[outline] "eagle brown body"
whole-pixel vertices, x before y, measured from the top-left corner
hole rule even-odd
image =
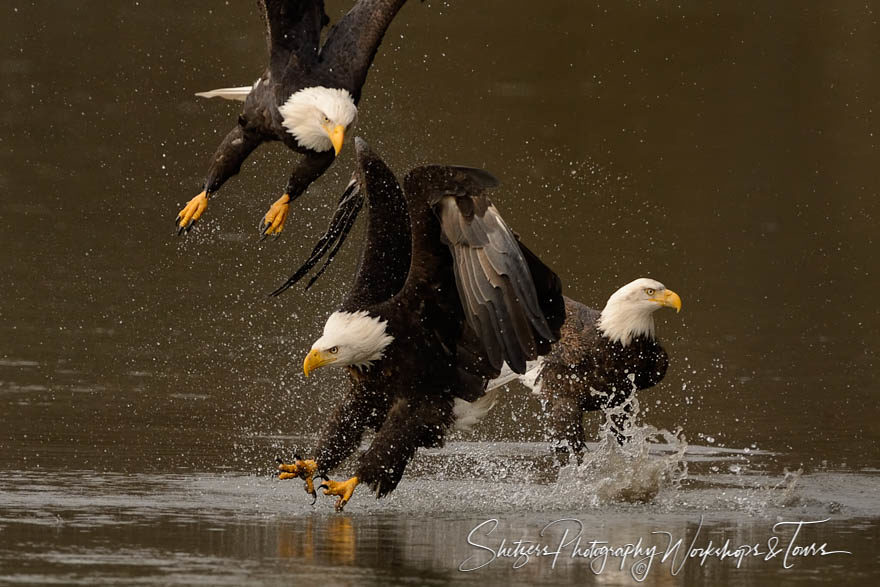
[[[667,353],[655,338],[642,335],[636,336],[625,346],[603,334],[599,327],[600,312],[572,299],[565,297],[566,319],[561,329],[560,339],[549,354],[543,357],[538,380],[542,397],[548,402],[550,425],[555,443],[578,453],[583,451],[585,443],[582,413],[621,406],[636,390],[647,389],[659,383],[666,374],[669,362]],[[614,417],[613,431],[621,441],[624,417]]]
[[[366,191],[369,208],[367,241],[352,291],[338,312],[350,316],[360,313],[384,323],[383,333],[394,338],[368,367],[349,366],[350,385],[321,437],[314,459],[316,474],[326,475],[357,449],[366,428],[377,431],[368,450],[359,456],[353,483],[366,483],[380,497],[395,489],[417,448],[440,446],[454,421],[453,404],[456,398],[471,401],[484,395],[488,381],[497,376],[505,361],[522,374],[526,360],[548,353],[564,318],[561,284],[555,274],[516,239],[483,192],[496,184],[488,173],[475,169],[433,166],[420,167],[408,173],[402,192],[390,171],[362,142],[357,142],[360,188]],[[306,366],[333,363],[338,342],[319,343],[331,336],[326,329],[306,360]],[[407,215],[400,216],[400,206],[405,205]],[[401,258],[409,260],[403,272]]]

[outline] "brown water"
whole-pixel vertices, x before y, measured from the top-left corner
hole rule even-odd
[[[483,166],[503,179],[495,200],[508,222],[563,276],[569,296],[599,306],[617,286],[643,275],[659,279],[685,299],[682,314],[658,314],[658,331],[673,359],[665,382],[641,398],[645,422],[670,430],[681,427],[688,444],[684,480],[659,483],[652,503],[594,502],[602,478],[620,479],[625,468],[600,470],[600,479],[557,469],[547,457],[534,401],[517,385],[477,432],[416,460],[397,493],[380,502],[358,493],[344,515],[333,515],[325,497],[313,509],[298,485],[271,478],[272,459],[312,445],[346,380],[331,371],[305,381],[300,359],[349,284],[359,232],[314,291],[265,297],[305,258],[351,172],[351,148],[299,203],[280,241],[259,243],[256,222],[285,183],[293,156],[277,144],[261,148],[213,202],[203,222],[185,240],[172,237],[173,216],[200,186],[208,157],[234,118],[235,104],[194,99],[193,92],[253,81],[264,63],[262,27],[251,3],[9,3],[2,8],[0,147],[0,505],[0,582],[273,583],[328,579],[346,583],[633,583],[627,572],[536,558],[516,571],[511,558],[465,574],[457,569],[469,557],[487,552],[467,543],[468,532],[485,520],[499,518],[495,537],[537,539],[543,525],[567,516],[584,522],[587,537],[623,544],[662,530],[704,547],[709,538],[766,544],[776,521],[825,520],[800,535],[852,555],[809,556],[787,570],[776,560],[689,562],[678,574],[655,561],[646,583],[770,585],[785,581],[866,584],[877,578],[880,483],[876,229],[878,202],[876,58],[880,45],[874,6],[863,3],[555,3],[540,11],[529,1],[407,4],[389,32],[365,88],[358,131],[400,173],[425,161]],[[646,467],[668,457],[674,446],[643,457]],[[339,15],[348,2],[328,2],[330,16]]]

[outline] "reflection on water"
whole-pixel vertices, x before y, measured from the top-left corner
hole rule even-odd
[[[778,521],[830,521],[804,528],[794,542],[799,545],[828,543],[827,550],[850,550],[854,555],[802,556],[787,571],[778,560],[749,557],[737,568],[734,560],[711,557],[701,566],[692,560],[673,576],[671,563],[655,562],[647,584],[685,585],[695,580],[743,586],[777,576],[788,580],[807,579],[817,572],[833,573],[839,581],[859,579],[872,571],[858,561],[870,558],[872,542],[880,538],[880,526],[872,517],[879,505],[876,474],[818,474],[801,477],[794,492],[775,479],[756,474],[699,475],[683,487],[663,489],[653,504],[582,506],[584,499],[562,486],[488,477],[455,479],[455,465],[462,454],[476,451],[486,457],[485,446],[456,445],[451,451],[435,451],[429,458],[445,460],[452,474],[438,477],[410,477],[389,499],[377,503],[367,494],[356,495],[343,515],[333,513],[330,499],[321,499],[314,508],[299,486],[269,477],[228,474],[97,474],[93,470],[41,475],[28,471],[8,471],[0,482],[0,580],[39,582],[143,581],[224,584],[243,582],[327,581],[354,584],[380,579],[426,583],[456,581],[526,583],[545,580],[561,583],[625,581],[634,561],[614,559],[598,573],[568,545],[554,567],[549,557],[533,557],[515,569],[516,557],[494,556],[503,541],[529,540],[555,546],[573,538],[582,524],[583,546],[593,540],[613,545],[636,544],[666,546],[665,532],[695,548],[729,539],[731,545],[765,544],[773,535],[790,542],[794,528],[771,529]],[[490,458],[504,462],[508,451],[538,455],[537,447],[503,445]],[[725,462],[725,456],[701,447],[697,452],[703,464]],[[495,532],[477,525],[491,519],[498,520]],[[546,524],[567,518],[578,522],[561,522],[540,535]],[[481,568],[469,573],[457,569],[472,564]]]

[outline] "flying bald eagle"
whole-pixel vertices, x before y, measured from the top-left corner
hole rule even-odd
[[[557,339],[565,313],[559,278],[514,236],[484,192],[498,184],[486,171],[464,167],[423,166],[406,175],[403,193],[391,171],[360,139],[356,143],[358,170],[350,190],[363,192],[369,205],[367,239],[354,285],[342,307],[328,318],[322,334],[303,361],[306,376],[326,364],[346,368],[352,383],[319,442],[315,458],[278,466],[283,478],[302,477],[313,496],[313,476],[325,476],[357,448],[366,427],[377,430],[369,449],[360,456],[354,476],[345,482],[325,481],[324,494],[339,496],[335,507],[341,511],[358,484],[365,483],[381,497],[395,489],[417,448],[440,446],[456,418],[455,402],[472,402],[484,395],[488,381],[498,376],[505,362],[517,373],[525,373],[527,362],[550,352],[550,344]],[[400,231],[401,219],[407,219],[407,230]]]
[[[175,221],[179,234],[190,229],[205,211],[210,196],[218,191],[225,181],[238,173],[244,160],[263,142],[279,140],[303,156],[293,171],[282,196],[274,202],[261,221],[261,232],[264,236],[280,234],[287,218],[290,203],[300,196],[333,162],[343,145],[345,135],[355,122],[358,114],[357,104],[369,69],[385,31],[406,0],[360,0],[330,31],[322,46],[321,31],[329,22],[322,0],[261,0],[259,4],[267,27],[269,64],[262,76],[251,86],[222,89],[196,94],[205,97],[219,97],[244,101],[244,106],[236,125],[223,140],[213,156],[201,193],[187,203]]]
[[[664,307],[681,310],[681,297],[654,279],[639,278],[625,285],[612,294],[601,312],[565,297],[566,316],[560,339],[549,354],[539,359],[520,380],[548,402],[550,425],[555,446],[561,452],[571,451],[579,455],[585,448],[583,412],[613,408],[622,405],[635,391],[650,388],[662,380],[668,368],[668,355],[656,338],[653,312]],[[622,444],[625,440],[623,429],[628,413],[627,404],[623,414],[612,416],[612,431]],[[489,384],[490,390],[518,376],[511,375],[501,377]]]

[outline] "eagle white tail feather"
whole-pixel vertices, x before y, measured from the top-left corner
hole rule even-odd
[[[533,394],[540,394],[541,384],[537,381],[541,368],[543,359],[539,357],[536,361],[527,361],[526,372],[522,375],[513,372],[505,362],[503,366],[501,372],[497,378],[490,381],[487,387],[487,392],[480,398],[471,403],[456,397],[454,403],[453,410],[456,420],[453,428],[458,430],[469,431],[484,418],[496,403],[499,390],[505,385],[513,381],[518,380],[530,389]]]
[[[238,87],[222,88],[204,92],[197,93],[194,95],[205,98],[211,98],[218,97],[230,100],[245,101],[247,97],[253,88],[253,86],[244,86]]]
[[[520,375],[512,371],[508,365],[504,363],[501,371],[498,377],[488,382],[487,391],[492,390],[500,387],[518,379]]]
[[[468,432],[485,417],[494,405],[497,399],[497,394],[501,387],[497,387],[486,392],[483,396],[472,402],[468,402],[459,398],[454,399],[453,412],[456,419],[454,425],[454,429]]]
[[[543,358],[541,356],[535,361],[527,363],[527,371],[519,379],[521,383],[530,389],[532,394],[540,396],[542,389],[542,383],[539,379],[543,364]]]
[[[533,361],[527,361],[526,366],[526,372],[522,375],[515,373],[505,362],[498,377],[490,381],[486,390],[491,390],[500,387],[518,379],[525,385],[531,388],[536,394],[534,386],[544,357],[540,357]]]

